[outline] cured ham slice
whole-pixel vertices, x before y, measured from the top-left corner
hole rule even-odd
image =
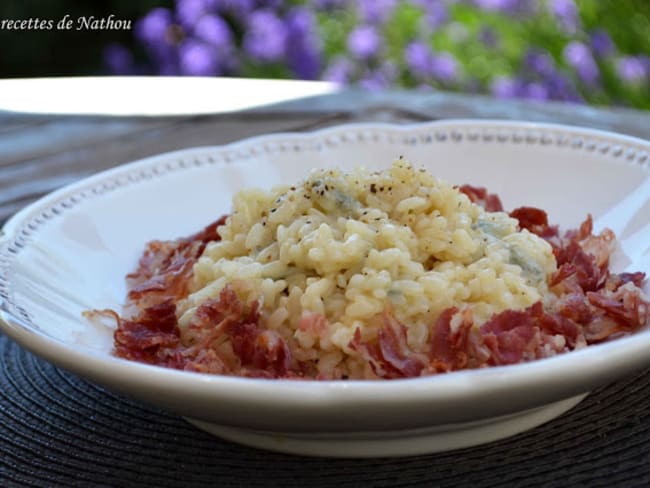
[[[466,184],[458,187],[458,190],[468,196],[471,201],[485,208],[485,210],[493,212],[499,211],[503,211],[503,207],[499,197],[495,194],[490,194],[484,187],[477,187]]]
[[[544,358],[633,333],[650,324],[650,302],[641,289],[646,279],[644,272],[611,274],[608,263],[614,242],[614,234],[606,229],[594,236],[592,219],[589,215],[578,228],[561,234],[556,226],[550,225],[546,211],[532,207],[519,207],[509,213],[526,230],[550,243],[558,268],[548,281],[550,296],[522,310],[502,310],[480,324],[475,323],[471,307],[455,306],[445,309],[428,324],[428,338],[424,347],[409,344],[409,325],[399,320],[388,299],[382,313],[373,318],[374,333],[366,341],[360,328],[356,328],[346,350],[349,360],[359,364],[375,378],[387,379],[408,378],[467,369],[508,365]],[[216,297],[201,302],[181,331],[178,319],[177,304],[189,295],[194,266],[209,242],[221,240],[217,229],[226,222],[226,215],[199,232],[186,238],[148,243],[134,272],[126,276],[129,290],[123,315],[111,310],[87,312],[88,316],[101,316],[115,321],[114,351],[117,356],[135,361],[195,372],[267,378],[346,378],[347,369],[331,364],[326,376],[318,376],[318,360],[301,351],[291,332],[269,329],[259,300],[243,302],[232,285],[226,285]],[[296,323],[296,330],[330,346],[330,324],[324,315],[304,310]],[[483,188],[464,185],[457,189],[488,211],[504,211],[500,199]]]

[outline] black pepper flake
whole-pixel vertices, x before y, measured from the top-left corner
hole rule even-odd
[[[272,213],[276,212],[277,209],[275,208],[273,208],[269,211]]]
[[[373,194],[377,192],[376,183],[375,185],[374,183],[370,185],[370,190]]]
[[[293,186],[289,188],[293,191],[297,190],[296,189],[296,188],[297,187]]]

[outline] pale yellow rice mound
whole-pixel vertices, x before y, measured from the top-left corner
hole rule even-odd
[[[389,303],[397,319],[407,327],[408,344],[415,352],[427,352],[429,328],[443,310],[452,306],[471,310],[477,327],[494,314],[507,309],[523,309],[546,297],[548,278],[557,268],[549,243],[525,230],[518,231],[518,222],[502,212],[486,212],[454,187],[400,158],[384,172],[370,172],[361,168],[347,174],[338,170],[315,170],[302,182],[269,190],[247,190],[235,194],[231,216],[219,230],[222,241],[210,243],[195,266],[191,294],[179,304],[181,334],[187,334],[187,326],[197,307],[206,299],[215,297],[229,283],[244,301],[262,300],[262,324],[284,336],[297,360],[318,360],[318,372],[327,378],[334,371],[353,377],[372,377],[368,363],[348,346],[358,327],[363,341],[373,341],[382,325],[381,313]],[[301,319],[315,313],[328,319],[325,333],[298,329]]]

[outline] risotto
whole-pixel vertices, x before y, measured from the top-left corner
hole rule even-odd
[[[524,206],[506,214],[496,196],[471,186],[455,187],[400,158],[385,171],[371,173],[361,167],[347,174],[337,169],[314,171],[301,182],[267,191],[249,188],[234,195],[231,213],[192,237],[172,241],[150,241],[136,271],[129,275],[129,301],[122,315],[106,311],[116,318],[115,351],[121,357],[182,369],[208,373],[279,378],[346,379],[400,378],[539,359],[626,334],[646,325],[649,321],[648,300],[641,289],[644,273],[612,274],[607,267],[615,236],[608,230],[593,236],[590,217],[578,229],[560,234],[541,210]]]

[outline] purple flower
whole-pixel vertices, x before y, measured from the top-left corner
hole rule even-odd
[[[576,71],[580,79],[584,82],[589,84],[593,84],[597,82],[599,78],[599,69],[595,61],[589,48],[584,44],[578,41],[573,41],[566,45],[563,54],[564,58]]]
[[[201,42],[190,39],[181,44],[179,48],[179,55],[180,73],[184,75],[197,76],[214,76],[219,74],[218,62],[214,52],[210,47]]]
[[[513,79],[506,77],[497,77],[492,81],[490,89],[493,95],[498,98],[505,99],[515,98],[519,96],[520,92],[521,86],[519,82]]]
[[[446,22],[449,18],[448,8],[445,2],[441,0],[412,0],[413,3],[421,7],[424,12],[424,19],[428,28],[435,30]]]
[[[358,85],[363,88],[370,91],[377,91],[386,88],[385,80],[378,76],[369,75],[359,80]]]
[[[216,6],[214,0],[176,0],[176,16],[182,26],[188,29],[192,29],[203,15],[207,13]]]
[[[496,11],[512,15],[529,14],[535,11],[539,0],[474,0],[474,4],[481,9],[488,11]]]
[[[144,46],[150,55],[154,60],[156,66],[161,74],[177,74],[177,57],[176,47],[177,39],[176,29],[179,29],[173,23],[173,16],[170,10],[163,8],[156,8],[151,11],[135,25],[135,36]]]
[[[578,10],[573,0],[551,0],[549,5],[552,13],[558,20],[564,30],[570,33],[575,33],[580,23],[578,12]]]
[[[537,75],[544,77],[550,77],[555,71],[555,63],[552,57],[548,53],[536,50],[529,50],[525,57],[525,64]]]
[[[245,34],[243,42],[243,46],[246,52],[252,57],[263,62],[272,62],[281,60],[285,53],[285,48],[287,36],[287,31],[286,27],[280,18],[274,12],[267,10],[259,10],[252,13],[248,20],[248,28]]]
[[[129,50],[120,44],[112,43],[105,47],[103,54],[104,62],[109,72],[114,75],[124,75],[135,73],[133,56]]]
[[[181,74],[179,70],[178,63],[176,55],[174,58],[163,59],[159,60],[158,69],[156,74],[163,76],[178,76]]]
[[[525,89],[525,97],[532,100],[536,100],[541,101],[549,99],[549,91],[547,87],[540,83],[534,82],[527,85]]]
[[[450,82],[456,77],[458,70],[458,65],[455,58],[451,54],[447,53],[434,54],[432,50],[427,45],[420,41],[414,41],[407,46],[404,52],[404,57],[409,68],[415,75],[422,78],[431,77],[443,82]]]
[[[377,90],[384,89],[390,86],[392,80],[390,69],[386,71],[382,70],[378,70],[372,71],[366,74],[359,82],[359,86],[365,89],[370,90]]]
[[[298,49],[292,50],[290,47],[288,54],[289,67],[294,75],[299,79],[310,80],[317,80],[321,67],[321,58],[318,51],[310,49]]]
[[[294,8],[287,16],[287,27],[288,31],[287,40],[287,58],[289,66],[292,71],[298,78],[305,79],[316,79],[321,69],[321,52],[320,40],[317,34],[317,30],[316,20],[313,14],[309,10],[302,8]]]
[[[221,13],[230,13],[240,17],[245,17],[249,14],[256,8],[254,0],[211,0],[214,5],[214,10],[215,10]]]
[[[342,85],[349,83],[351,79],[354,70],[354,66],[352,62],[345,58],[337,58],[328,66],[323,74],[323,79],[328,81]]]
[[[571,80],[564,75],[558,72],[554,72],[545,82],[552,99],[575,102],[582,102],[583,100],[577,92],[575,87]]]
[[[152,10],[135,25],[135,36],[146,45],[153,46],[162,43],[168,43],[168,33],[173,21],[172,12],[165,8],[156,8]]]
[[[629,83],[639,83],[649,76],[649,63],[641,58],[632,56],[626,56],[621,58],[617,61],[616,68],[617,72],[621,79]]]
[[[214,14],[207,14],[200,18],[194,29],[194,33],[197,38],[214,47],[223,49],[231,46],[232,34],[228,25],[222,18]]]
[[[380,37],[375,28],[367,25],[356,27],[349,35],[347,41],[347,45],[348,49],[353,56],[360,59],[367,59],[375,55],[379,51],[381,43]]]
[[[316,32],[316,20],[313,14],[310,10],[301,7],[297,7],[290,11],[287,16],[287,25],[289,30],[294,34],[304,38],[312,37]]]
[[[404,53],[404,58],[409,69],[417,76],[426,77],[432,75],[433,54],[431,49],[427,45],[420,41],[414,41],[407,46]]]
[[[484,10],[491,11],[511,11],[517,8],[518,0],[474,0],[474,3],[480,8]]]
[[[432,56],[431,71],[434,78],[444,82],[449,82],[453,80],[457,74],[458,68],[455,58],[450,53],[443,53]]]
[[[497,32],[493,29],[489,27],[482,27],[478,34],[478,38],[481,43],[487,47],[492,48],[497,47],[499,39],[498,38]]]
[[[257,8],[261,8],[269,10],[278,10],[285,6],[288,2],[285,0],[257,0],[255,3]],[[248,4],[248,1],[244,2]]]
[[[591,43],[591,47],[593,51],[596,55],[600,57],[604,57],[614,52],[614,45],[611,38],[607,32],[602,29],[598,29],[591,34],[590,39]]]
[[[330,10],[334,9],[343,8],[349,0],[311,0],[314,9],[319,10]]]
[[[363,23],[374,24],[384,23],[391,15],[396,6],[396,0],[358,0],[357,4],[361,20]]]

